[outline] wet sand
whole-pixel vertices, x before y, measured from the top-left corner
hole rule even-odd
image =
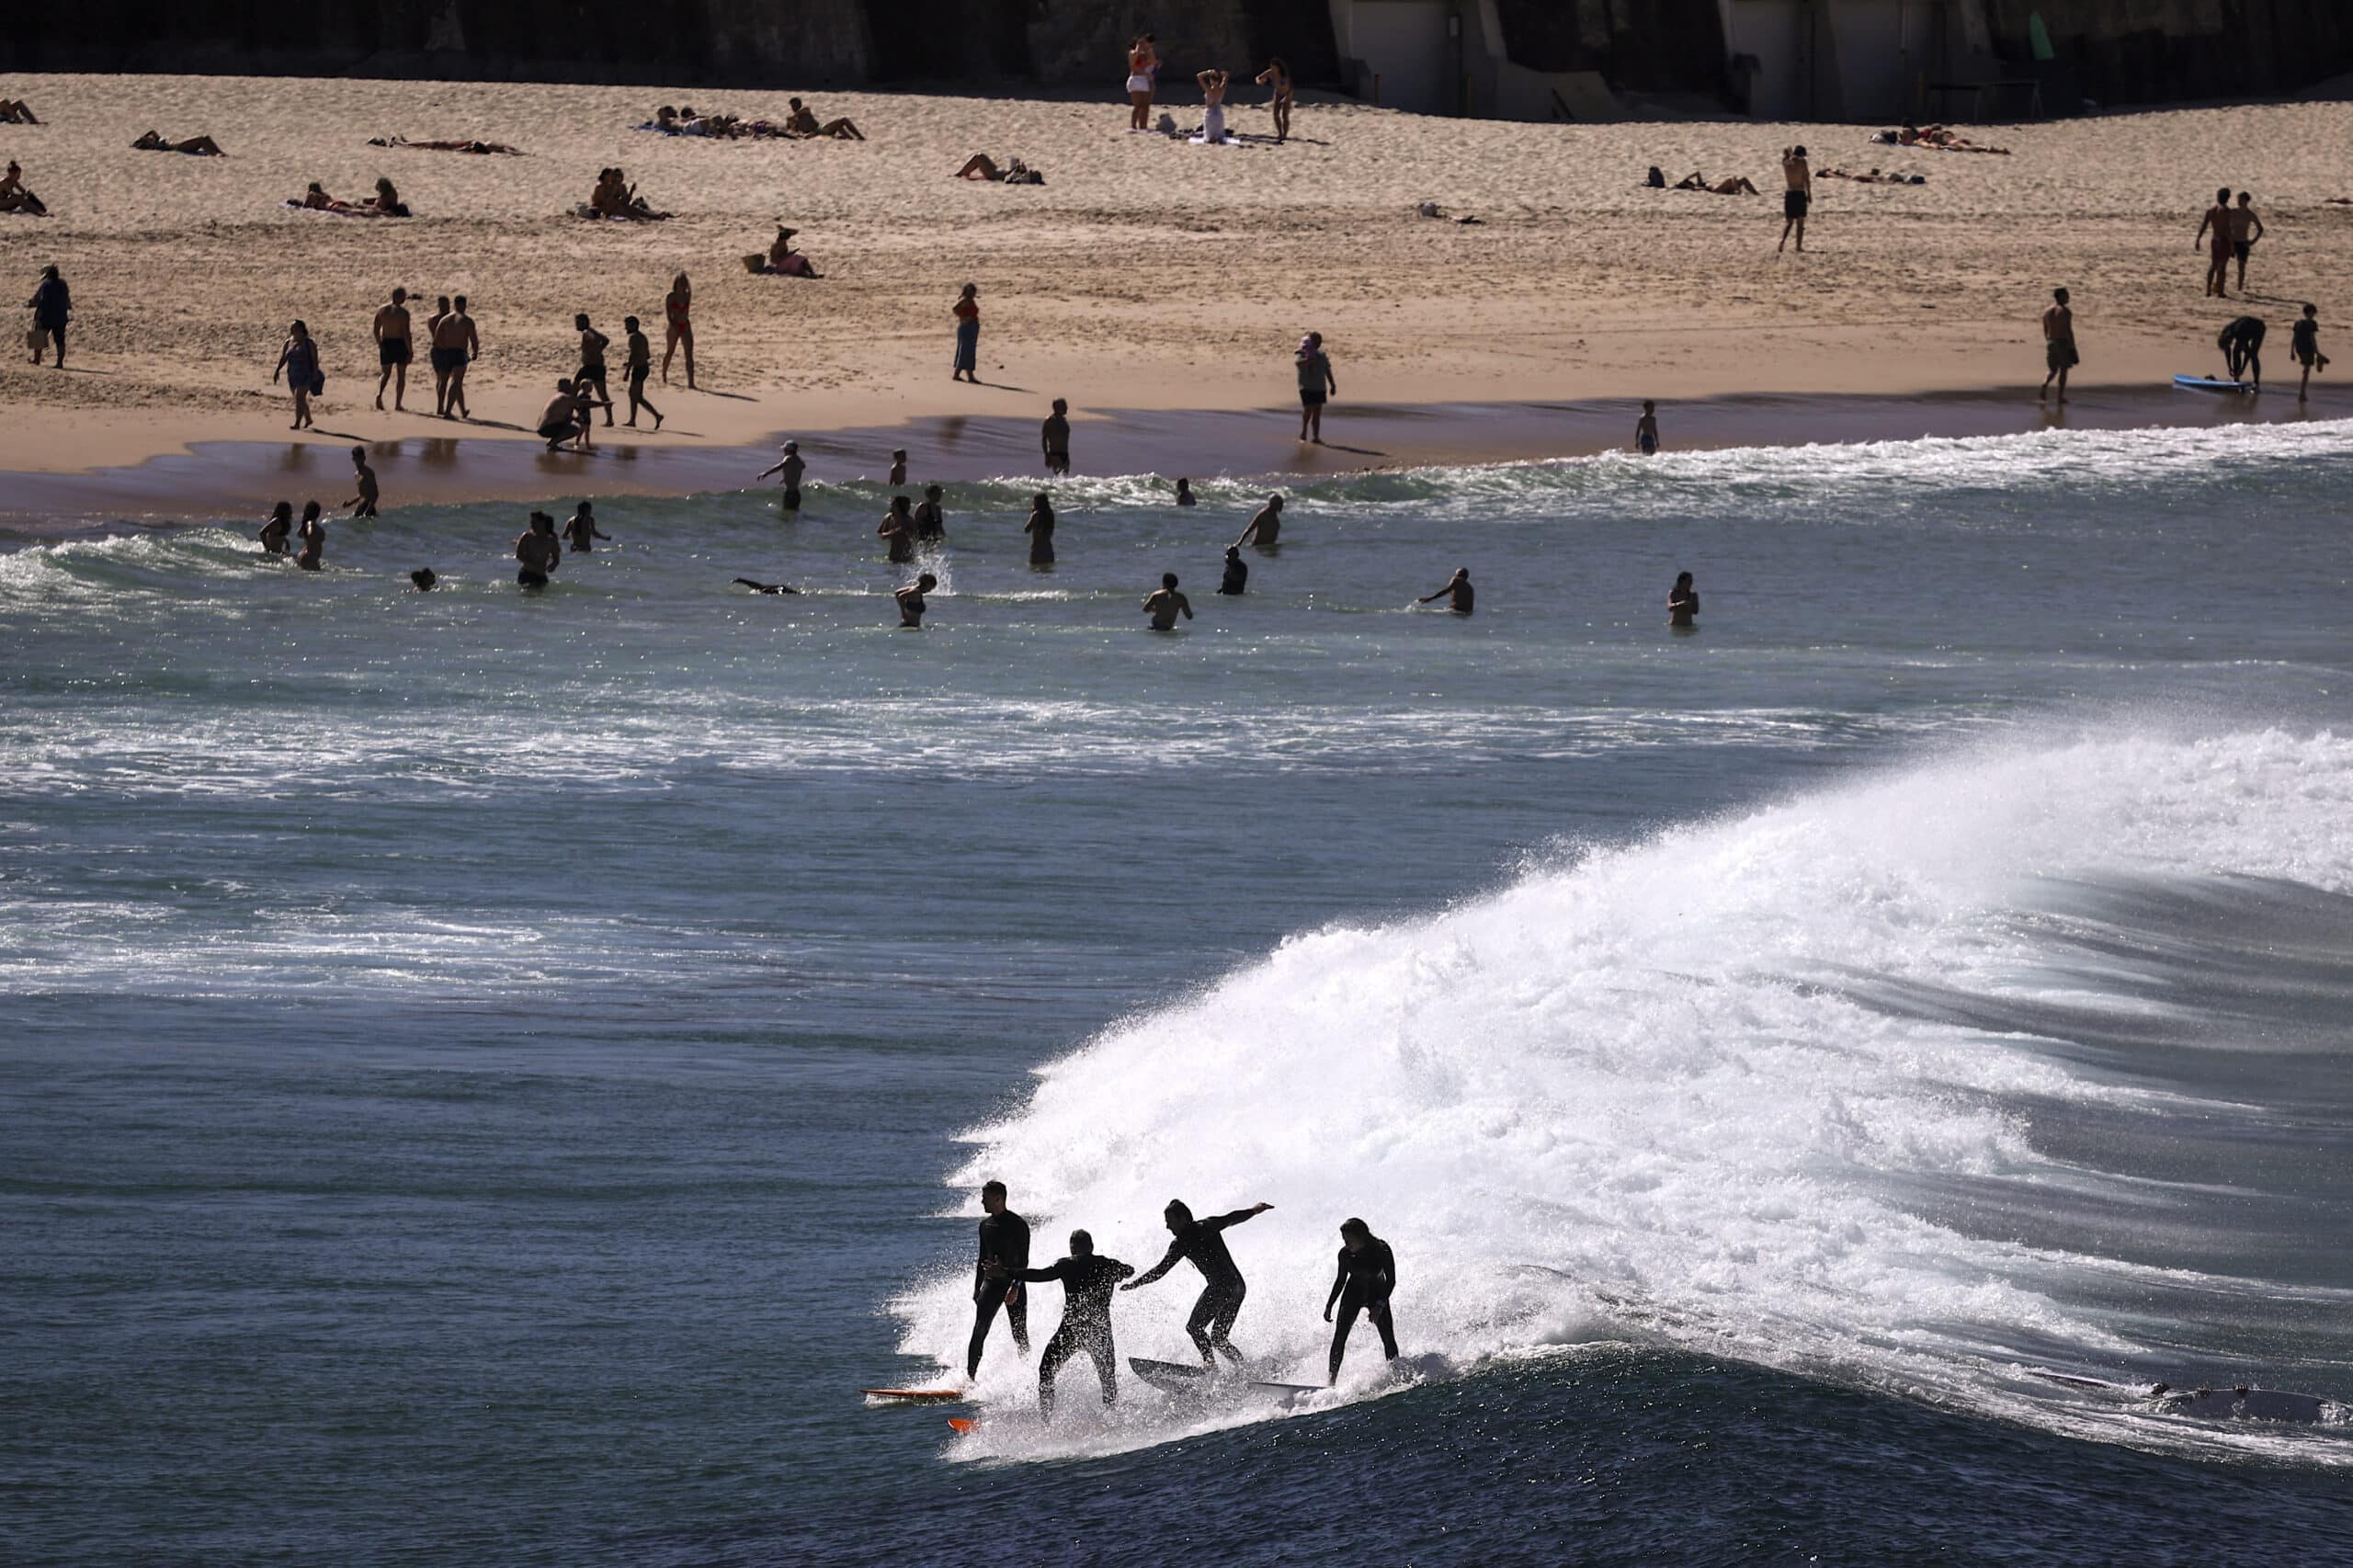
[[[1332,405],[1322,448],[1298,442],[1295,411],[1129,410],[1075,421],[1072,438],[1077,474],[1298,478],[1368,470],[1566,459],[1630,449],[1638,403],[1610,402]],[[2000,436],[2058,428],[2101,429],[2290,422],[2353,415],[2353,393],[2297,405],[2291,392],[2245,397],[2135,388],[2079,388],[2063,410],[2012,390],[1898,398],[1847,396],[1737,396],[1662,405],[1659,414],[1665,450]],[[0,474],[0,517],[22,531],[70,532],[110,522],[191,521],[263,514],[274,499],[339,501],[350,489],[349,440],[324,437],[289,442],[205,442],[136,464],[82,472]],[[494,437],[411,437],[367,442],[391,514],[408,505],[590,495],[675,494],[745,490],[772,494],[752,478],[777,460],[776,444],[685,447],[621,440],[601,428],[592,453],[548,453],[535,443]],[[906,448],[914,483],[1033,475],[1046,487],[1032,418],[947,416],[798,436],[811,487],[884,477],[892,448]]]

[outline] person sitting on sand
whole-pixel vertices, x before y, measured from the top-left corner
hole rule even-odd
[[[38,125],[41,123],[25,100],[19,99],[0,98],[0,123],[31,125]]]
[[[1208,145],[1222,145],[1228,142],[1224,118],[1224,99],[1229,79],[1223,71],[1213,68],[1198,73],[1197,78],[1204,96],[1204,121],[1199,142]]]
[[[812,111],[796,97],[789,100],[790,111],[785,123],[788,133],[801,138],[824,138],[861,141],[867,140],[847,117],[839,117],[821,124]]]
[[[151,128],[131,144],[133,150],[165,151],[201,156],[224,156],[224,152],[211,137],[202,134],[178,141],[167,141]]]
[[[1746,176],[1730,176],[1718,182],[1709,182],[1701,173],[1696,171],[1674,186],[1674,189],[1704,191],[1716,194],[1761,194]]]
[[[914,585],[899,588],[894,594],[902,617],[902,629],[919,630],[926,606],[925,595],[938,586],[938,581],[934,574],[926,572],[920,574]]]
[[[767,253],[764,272],[767,275],[805,278],[814,279],[824,276],[816,272],[806,256],[791,247],[791,240],[799,231],[779,224],[776,237]]]
[[[411,210],[401,199],[394,185],[389,178],[380,176],[376,181],[374,196],[361,205],[372,208],[376,215],[397,218],[408,218]]]
[[[624,170],[617,166],[600,170],[597,183],[585,208],[586,211],[597,218],[635,221],[659,221],[670,217],[669,213],[654,210],[636,194],[634,186],[627,184]]]
[[[23,185],[20,166],[12,159],[6,164],[5,172],[0,172],[0,212],[22,212],[37,216],[46,215],[47,210],[42,200]]]
[[[322,182],[313,181],[308,184],[304,195],[298,200],[288,204],[306,210],[348,214],[359,210],[355,205],[333,197],[324,190]]]
[[[576,449],[586,449],[590,421],[576,394],[574,382],[570,378],[557,381],[557,395],[545,406],[537,432],[546,442],[548,450],[552,451],[566,441],[574,442]]]

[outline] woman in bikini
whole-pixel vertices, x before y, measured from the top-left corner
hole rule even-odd
[[[1271,87],[1270,108],[1276,137],[1279,142],[1288,139],[1294,93],[1291,80],[1286,62],[1279,57],[1273,57],[1266,70],[1256,75],[1256,83]]]
[[[688,275],[682,271],[674,278],[672,288],[665,301],[666,326],[665,350],[661,371],[663,383],[668,385],[672,356],[684,346],[687,383],[689,390],[697,390],[695,381],[693,332],[690,321],[691,290]]]
[[[274,385],[283,375],[292,393],[295,418],[290,428],[300,429],[313,424],[309,403],[320,386],[318,352],[304,322],[298,320],[292,323],[271,379]]]
[[[1131,131],[1149,131],[1149,119],[1158,61],[1154,35],[1144,34],[1135,40],[1129,51],[1126,88],[1131,107]]]

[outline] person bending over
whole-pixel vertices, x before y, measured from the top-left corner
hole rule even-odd
[[[1202,1277],[1205,1284],[1186,1325],[1205,1366],[1214,1366],[1214,1352],[1239,1365],[1245,1358],[1228,1337],[1246,1294],[1246,1285],[1222,1239],[1222,1232],[1272,1208],[1267,1202],[1197,1221],[1185,1203],[1172,1199],[1165,1208],[1164,1220],[1174,1239],[1163,1259],[1151,1269],[1118,1288],[1124,1290],[1141,1288],[1161,1279],[1180,1259],[1190,1261]]]

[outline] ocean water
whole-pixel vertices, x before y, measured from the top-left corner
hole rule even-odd
[[[610,541],[529,597],[511,583],[518,506],[415,508],[333,528],[323,574],[256,562],[251,527],[51,528],[0,540],[0,1558],[35,1563],[1162,1562],[2192,1563],[2327,1559],[2353,1547],[2353,1426],[2192,1419],[2033,1376],[2280,1387],[2353,1403],[2353,423],[1603,459],[1307,483],[1241,600],[1210,591],[1260,488],[1214,481],[1190,512],[1142,480],[1060,483],[1060,566],[1023,563],[1029,480],[952,486],[930,625],[895,631],[872,486],[819,487],[790,525],[749,494],[599,504]],[[1161,1203],[1276,1206],[1230,1237],[1252,1289],[1234,1337],[1274,1377],[1318,1381],[1336,1221],[1362,1214],[1397,1250],[1403,1376],[1364,1328],[1334,1392],[1175,1404],[1132,1379],[1105,1414],[1082,1360],[1050,1427],[1001,1325],[958,1438],[937,1408],[870,1408],[861,1385],[934,1381],[961,1361],[978,1181],[1005,1178],[1049,1258],[1074,1225],[1138,1266],[1159,1256]],[[1181,1359],[1194,1278],[1187,1268],[1118,1302],[1121,1354]],[[1154,637],[1136,606],[1164,570],[1181,573],[1199,618]],[[1481,589],[1475,619],[1408,608],[1462,564]],[[1668,632],[1662,600],[1686,568],[1705,599],[1697,635]],[[756,598],[738,573],[808,590]]]

